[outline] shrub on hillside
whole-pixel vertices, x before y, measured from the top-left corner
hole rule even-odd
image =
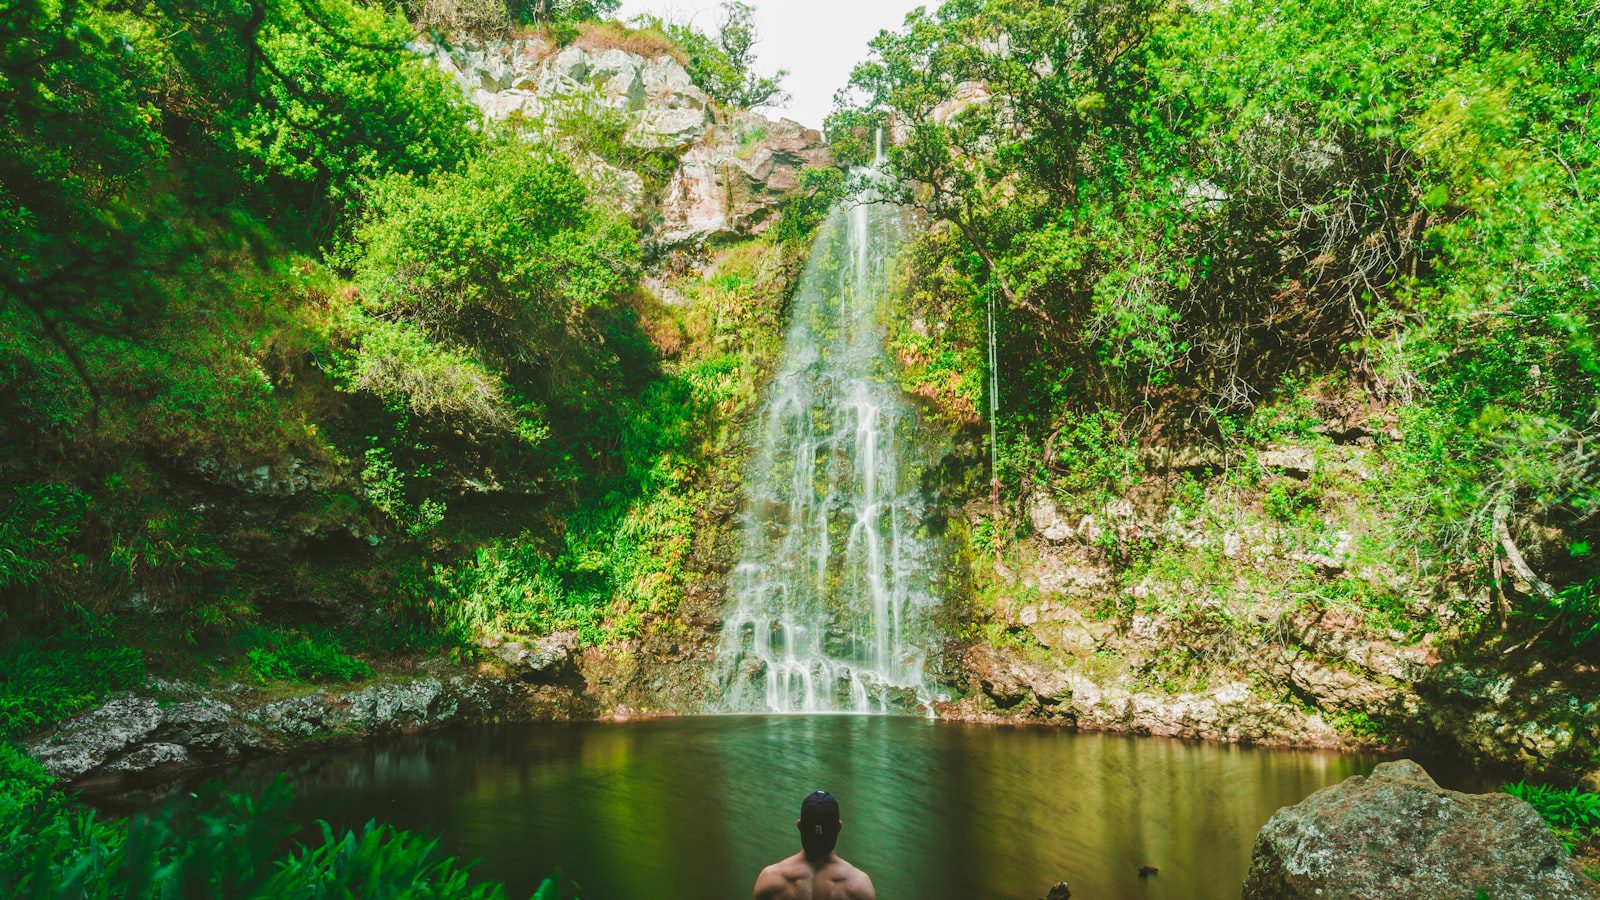
[[[0,739],[23,736],[89,707],[116,691],[132,689],[143,684],[147,675],[142,654],[92,625],[81,631],[47,639],[20,637],[0,649]]]
[[[349,655],[337,639],[323,630],[279,630],[255,627],[240,634],[239,643],[243,647],[251,674],[260,682],[348,682],[371,675],[373,671],[368,664]]]

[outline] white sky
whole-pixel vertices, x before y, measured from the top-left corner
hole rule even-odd
[[[817,129],[831,110],[834,92],[845,85],[854,66],[867,57],[867,42],[885,28],[899,28],[906,14],[921,5],[938,6],[938,0],[748,0],[756,9],[756,21],[761,42],[757,47],[760,71],[789,70],[784,86],[794,98],[788,107],[764,111],[771,115],[784,115]],[[623,19],[648,12],[674,20],[693,20],[696,25],[707,30],[714,28],[719,17],[717,0],[623,0],[619,15]]]

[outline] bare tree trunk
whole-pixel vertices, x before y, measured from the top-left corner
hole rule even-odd
[[[1507,521],[1509,516],[1509,500],[1502,499],[1497,506],[1494,514],[1493,525],[1495,539],[1503,550],[1512,569],[1516,574],[1530,585],[1534,592],[1548,601],[1554,602],[1557,594],[1553,588],[1534,573],[1512,540]]]

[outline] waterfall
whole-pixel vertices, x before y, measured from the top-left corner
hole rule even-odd
[[[741,558],[730,577],[729,607],[723,626],[720,659],[726,709],[737,711],[812,712],[875,712],[932,710],[925,666],[932,635],[931,549],[923,530],[924,504],[916,489],[918,418],[896,382],[894,365],[884,351],[882,309],[890,291],[893,263],[904,238],[906,213],[867,188],[837,209],[821,229],[794,298],[784,357],[764,406],[748,481]]]

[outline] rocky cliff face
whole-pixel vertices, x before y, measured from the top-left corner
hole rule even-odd
[[[1371,421],[1326,422],[1316,431],[1243,452],[1146,452],[1134,465],[1140,474],[1126,486],[1088,499],[1036,485],[1014,511],[1024,535],[999,558],[975,553],[969,639],[953,650],[956,696],[946,714],[981,721],[1029,720],[1089,728],[1254,743],[1338,747],[1426,747],[1430,754],[1455,754],[1472,763],[1519,771],[1588,771],[1600,754],[1595,723],[1600,721],[1592,667],[1550,665],[1538,654],[1485,653],[1478,636],[1493,622],[1493,600],[1484,587],[1442,571],[1412,567],[1386,540],[1382,455],[1375,436],[1388,427],[1375,409]],[[992,512],[987,501],[972,501],[962,515],[974,528]]]
[[[584,163],[602,185],[645,225],[649,237],[658,247],[670,249],[760,234],[771,224],[780,201],[799,186],[801,171],[832,163],[820,133],[787,119],[772,121],[752,112],[721,107],[695,85],[687,69],[671,55],[645,56],[618,48],[557,47],[539,38],[440,46],[420,42],[416,49],[433,57],[489,119],[518,118],[547,125],[557,141],[564,115],[618,116],[626,143],[642,153],[658,154],[672,161],[673,170],[663,186],[650,186],[637,174],[588,155]]]

